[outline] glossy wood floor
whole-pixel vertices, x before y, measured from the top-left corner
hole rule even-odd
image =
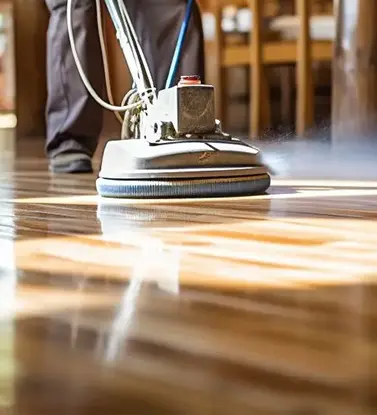
[[[346,162],[336,173],[326,150],[317,152],[317,160],[307,148],[272,147],[268,150],[270,158],[285,166],[285,173],[275,177],[268,195],[248,198],[185,201],[135,202],[103,202],[95,194],[95,175],[72,176],[48,174],[41,143],[29,142],[17,150],[10,148],[10,141],[2,148],[0,184],[0,415],[44,415],[89,414],[94,415],[221,414],[353,415],[377,413],[377,173],[373,159],[359,159],[359,178],[350,179]]]

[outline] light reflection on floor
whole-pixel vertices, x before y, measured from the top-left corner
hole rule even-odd
[[[146,402],[163,403],[174,413],[254,414],[262,407],[265,413],[292,413],[366,414],[362,409],[371,407],[375,370],[371,359],[375,357],[374,337],[377,228],[377,178],[371,175],[368,181],[334,176],[329,179],[310,177],[274,177],[269,194],[256,197],[162,201],[124,201],[102,200],[95,193],[95,175],[82,177],[56,176],[47,173],[44,156],[28,150],[23,158],[11,157],[3,164],[0,179],[0,255],[7,250],[7,262],[0,262],[1,275],[6,275],[0,294],[3,316],[0,320],[0,344],[2,333],[6,340],[0,347],[0,366],[5,358],[5,371],[0,373],[0,406],[24,403],[25,415],[39,415],[46,404],[46,413],[70,413],[66,403],[74,405],[74,413],[125,413],[113,410],[115,400],[122,409],[136,393],[140,397],[139,408]],[[17,394],[12,395],[14,374]],[[152,410],[132,413],[156,413]],[[97,411],[99,400],[103,406]]]

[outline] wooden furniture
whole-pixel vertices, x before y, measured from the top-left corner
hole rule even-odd
[[[313,88],[311,79],[312,61],[328,61],[332,59],[333,40],[325,39],[311,39],[311,35],[321,19],[310,16],[310,2],[303,0],[296,0],[296,16],[282,16],[274,17],[264,12],[273,12],[273,3],[257,0],[209,0],[207,10],[214,18],[215,27],[212,38],[207,39],[207,49],[208,59],[214,69],[208,71],[211,81],[216,87],[218,92],[216,98],[218,117],[224,119],[224,96],[226,89],[224,81],[224,71],[228,68],[242,65],[251,67],[250,120],[250,136],[257,137],[269,121],[269,108],[268,91],[264,70],[264,65],[282,65],[292,63],[297,64],[297,105],[296,130],[299,135],[303,134],[312,123],[313,117]],[[230,6],[249,9],[251,15],[248,36],[243,43],[239,42],[235,43],[227,41],[228,36],[222,29],[222,14],[225,7]],[[269,18],[265,23],[265,17]]]
[[[264,65],[279,65],[296,62],[300,46],[289,31],[279,30],[284,26],[282,18],[270,20],[270,31],[262,27],[261,16],[273,17],[277,10],[276,1],[248,0],[200,0],[204,11],[209,11],[215,18],[214,41],[208,41],[206,46],[208,59],[211,63],[209,72],[210,78],[217,88],[217,106],[221,120],[225,91],[224,70],[230,67],[241,66],[252,67],[256,70],[251,71],[251,98],[256,105],[250,105],[252,123],[251,128],[252,135],[257,136],[269,120],[269,110],[268,89],[263,70]],[[44,135],[44,115],[46,95],[45,42],[48,19],[48,12],[43,2],[39,0],[13,0],[14,31],[16,110],[18,121],[17,129],[20,136]],[[252,29],[251,43],[248,42],[249,33],[245,32],[240,35],[234,36],[232,42],[224,41],[232,36],[221,32],[221,11],[227,3],[250,9],[256,8],[258,13],[252,15],[256,29]],[[109,54],[113,78],[114,92],[118,102],[130,84],[129,74],[124,65],[124,61],[112,28],[108,24]],[[304,74],[310,67],[310,57],[314,60],[330,60],[332,53],[331,42],[321,40],[310,44],[311,54],[307,55],[309,60],[303,60],[299,73]],[[106,116],[105,131],[117,131],[118,125],[112,113],[105,112]],[[310,89],[310,84],[302,94],[301,101],[309,103]],[[300,114],[301,121],[299,131],[303,131],[308,122],[302,114]],[[288,39],[275,38],[276,32],[289,33]],[[301,75],[298,83],[307,85],[308,76]],[[300,112],[311,113],[306,105],[299,105]],[[307,42],[304,37],[301,37],[301,49]],[[313,7],[320,2],[315,1]]]

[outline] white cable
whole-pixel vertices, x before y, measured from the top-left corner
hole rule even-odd
[[[127,36],[123,35],[121,40],[120,38],[120,42],[123,48],[128,45],[134,58],[132,63],[136,66],[136,76],[134,76],[134,80],[137,85],[137,90],[141,99],[144,100],[146,106],[149,106],[151,102],[150,101],[148,96],[144,94],[149,88],[146,88],[144,74],[142,66],[144,63],[144,71],[148,74],[149,72],[149,80],[151,87],[153,91],[153,98],[155,98],[155,94],[154,89],[153,82],[151,78],[148,66],[146,63],[145,58],[138,41],[137,36],[135,32],[131,21],[128,15],[128,12],[124,4],[123,0],[117,0],[121,20],[127,32]],[[127,52],[125,56],[129,56]],[[135,49],[135,44],[137,49]],[[131,40],[133,37],[133,41]]]
[[[101,99],[91,85],[86,76],[84,72],[77,52],[73,33],[72,12],[73,8],[72,3],[73,0],[67,0],[67,15],[68,31],[70,43],[73,55],[78,71],[83,82],[88,91],[97,102],[98,103],[105,108],[111,111],[127,111],[140,106],[144,101],[139,101],[133,104],[124,106],[115,106],[108,103]]]
[[[105,37],[103,29],[103,25],[101,7],[101,0],[96,0],[97,18],[97,23],[100,43],[105,77],[105,83],[108,97],[111,105],[115,105],[115,101],[113,97],[111,85],[110,74],[108,60],[106,44]],[[114,111],[116,117],[122,125],[123,121],[119,111]],[[122,101],[122,107],[124,104]]]
[[[112,88],[111,83],[109,66],[108,61],[108,57],[106,43],[106,38],[105,33],[103,29],[103,19],[101,7],[101,0],[96,0],[97,20],[98,31],[101,49],[105,78],[105,82],[106,88],[110,103],[115,106],[115,101],[112,92]],[[132,88],[124,97],[122,101],[121,106],[125,106],[129,96],[136,91]],[[122,125],[124,121],[122,117],[118,111],[114,111],[117,119]],[[153,92],[153,90],[149,89],[144,92]],[[145,97],[148,99],[148,96]]]
[[[127,22],[125,17],[122,11],[120,0],[117,0],[119,10],[120,14],[119,16],[126,30],[126,34],[118,30],[118,36],[120,44],[123,49],[129,49],[129,51],[125,50],[125,56],[127,57],[131,55],[134,58],[131,62],[128,58],[127,60],[129,67],[134,69],[133,78],[139,92],[145,89],[142,70],[133,42],[130,42],[129,36],[131,37],[130,33],[130,29]]]
[[[113,106],[115,101],[113,97],[111,83],[110,74],[107,51],[105,34],[103,30],[103,23],[101,5],[101,0],[96,0],[97,18],[97,23],[101,49],[104,69],[106,89],[110,102]],[[122,118],[122,117],[118,111],[114,111],[116,116],[116,117],[122,126],[122,132],[124,129],[124,123],[127,122],[126,117]],[[135,89],[130,89],[124,97],[120,106],[124,106],[130,96],[135,93]]]
[[[144,69],[146,73],[148,80],[153,91],[154,98],[158,98],[156,96],[156,90],[154,85],[152,76],[147,62],[138,40],[137,35],[133,26],[126,7],[123,1],[121,3],[121,10],[126,18],[132,35],[134,39],[137,48],[140,55],[141,61],[144,66]]]

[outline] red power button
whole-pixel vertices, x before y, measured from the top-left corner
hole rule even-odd
[[[200,76],[196,75],[187,75],[185,76],[181,76],[180,80],[178,85],[196,85],[201,84],[201,81]]]

